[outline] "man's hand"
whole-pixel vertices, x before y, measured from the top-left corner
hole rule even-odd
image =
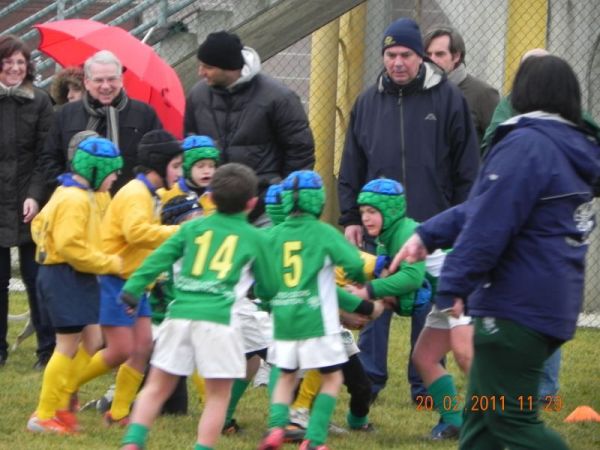
[[[378,300],[373,302],[373,311],[370,317],[371,320],[375,320],[382,314],[385,309],[385,306],[383,301],[382,300]]]
[[[26,198],[23,204],[23,223],[29,223],[36,216],[39,211],[39,205],[37,201],[32,198]]]
[[[405,261],[412,264],[419,261],[423,261],[427,256],[428,252],[419,235],[415,233],[408,239],[394,258],[389,268],[389,273],[395,273],[403,261]]]
[[[356,246],[362,249],[363,243],[363,238],[362,240],[363,231],[361,225],[349,225],[344,228],[344,234],[347,240]]]

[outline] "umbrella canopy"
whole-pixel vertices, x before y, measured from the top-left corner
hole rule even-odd
[[[123,78],[123,82],[128,95],[132,98],[145,102],[153,106],[165,128],[179,138],[183,136],[183,117],[185,106],[185,99],[182,85],[174,69],[156,54],[154,50],[120,27],[110,26],[92,20],[78,19],[70,19],[35,25],[41,36],[39,49],[63,66],[80,65],[97,51],[108,50],[116,55],[126,69]]]

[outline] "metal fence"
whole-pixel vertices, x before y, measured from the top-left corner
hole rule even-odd
[[[198,44],[208,33],[221,29],[241,30],[259,16],[264,16],[263,29],[255,31],[269,37],[271,44],[284,42],[299,29],[306,30],[305,37],[292,43],[263,63],[263,70],[279,79],[298,93],[307,110],[316,141],[317,169],[324,177],[329,194],[325,217],[334,223],[338,216],[336,181],[350,110],[357,95],[374,81],[382,68],[381,39],[386,26],[398,17],[412,17],[419,23],[423,33],[436,23],[454,26],[463,36],[466,46],[466,64],[468,72],[494,86],[504,95],[509,91],[520,58],[527,49],[543,47],[569,61],[579,78],[585,107],[593,117],[600,118],[600,33],[597,25],[600,21],[599,0],[379,0],[357,1],[335,0],[339,4],[354,6],[350,11],[322,26],[310,28],[332,3],[327,0],[317,2],[309,0],[226,0],[162,1],[141,0],[136,2],[97,1],[107,7],[128,3],[142,11],[138,15],[128,16],[130,29],[138,29],[153,20],[162,26],[154,40],[156,49],[176,68],[187,90],[195,82],[197,65],[194,54]],[[583,324],[600,327],[600,231],[595,231],[589,252]],[[287,3],[293,7],[286,12],[288,25],[282,25],[284,19],[276,6]],[[316,5],[310,20],[301,14]],[[88,15],[80,10],[77,17],[89,17],[100,12],[95,10]],[[182,5],[175,11],[173,5]]]

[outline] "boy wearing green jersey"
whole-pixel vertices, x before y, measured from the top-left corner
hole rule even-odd
[[[254,290],[262,299],[269,300],[277,293],[279,276],[270,256],[266,236],[247,222],[247,213],[253,209],[257,201],[258,180],[252,170],[242,165],[233,163],[224,165],[217,170],[211,183],[212,197],[217,206],[217,213],[205,218],[188,222],[144,261],[123,287],[122,300],[133,309],[144,291],[159,275],[174,265],[175,300],[170,304],[155,345],[148,382],[139,395],[123,443],[123,449],[140,449],[144,447],[149,428],[158,414],[163,403],[173,390],[180,376],[192,374],[195,367],[205,379],[206,387],[205,406],[199,423],[196,450],[213,449],[223,426],[233,379],[245,377],[246,366],[243,343],[232,309],[235,303],[241,301],[254,281]]]
[[[282,447],[285,435],[285,427],[289,421],[289,405],[296,383],[296,371],[303,369],[319,369],[322,375],[321,389],[314,402],[305,439],[300,446],[301,450],[326,449],[325,442],[330,420],[343,379],[341,367],[348,359],[340,331],[339,307],[375,318],[381,313],[384,306],[380,303],[362,302],[354,297],[348,299],[336,292],[335,266],[341,266],[349,279],[360,283],[364,281],[363,262],[357,249],[347,241],[339,231],[319,219],[325,200],[325,194],[321,178],[315,171],[298,171],[292,173],[283,181],[282,203],[288,207],[288,215],[284,222],[270,230],[272,248],[275,258],[282,266],[279,291],[270,303],[274,327],[274,341],[269,349],[268,361],[282,371],[275,387],[270,407],[269,432],[259,446],[259,450],[275,450]]]

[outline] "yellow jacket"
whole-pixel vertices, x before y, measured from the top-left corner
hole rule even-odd
[[[375,265],[377,258],[376,256],[362,251],[360,251],[360,255],[364,263],[363,268],[364,275],[366,280],[370,280],[374,277],[373,273],[375,269]],[[350,283],[346,278],[346,275],[344,271],[341,267],[336,267],[335,270],[336,284],[340,286],[344,286]]]
[[[173,198],[179,195],[186,195],[191,194],[196,195],[193,191],[185,192],[180,188],[179,182],[174,184],[172,188],[168,190],[164,189],[159,189],[157,192],[160,198],[163,205],[168,201]],[[204,192],[198,199],[199,204],[203,210],[205,216],[210,215],[216,211],[216,206],[208,192]]]
[[[121,261],[118,256],[107,254],[101,251],[101,235],[100,231],[102,216],[102,209],[106,202],[106,195],[86,190],[76,187],[59,186],[55,191],[50,200],[33,220],[31,226],[32,238],[37,245],[36,254],[37,262],[47,265],[63,263],[68,264],[79,272],[95,274],[119,274],[121,269]]]
[[[117,192],[109,205],[102,223],[102,249],[107,253],[120,256],[123,262],[123,268],[121,276],[126,279],[135,271],[147,256],[177,230],[178,226],[161,225],[159,213],[160,203],[156,197],[151,194],[146,186],[142,181],[135,179],[130,181]]]

